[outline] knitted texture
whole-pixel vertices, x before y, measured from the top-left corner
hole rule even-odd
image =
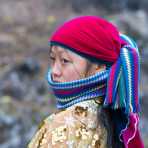
[[[125,108],[125,112],[128,114],[130,112],[134,112],[134,113],[139,111],[139,90],[138,86],[139,82],[139,55],[136,44],[130,38],[125,35],[121,35],[116,28],[116,27],[107,21],[101,18],[93,16],[83,16],[71,20],[65,23],[54,32],[49,40],[51,46],[56,45],[61,46],[68,49],[73,51],[89,59],[94,59],[99,62],[108,64],[112,64],[110,69],[108,78],[107,83],[107,89],[104,104],[105,107],[110,107],[114,109],[121,108]]]
[[[112,104],[112,108],[120,108],[125,107],[126,110],[125,111],[126,113],[133,112],[135,112],[134,113],[139,111],[139,90],[138,86],[139,82],[139,56],[138,49],[134,41],[133,41],[128,37],[125,35],[120,34],[121,38],[128,42],[129,41],[130,41],[128,45],[125,45],[121,48],[119,57],[117,61],[113,64],[110,70],[110,76],[108,79],[108,86],[105,100],[104,105],[107,106],[110,104]]]
[[[89,100],[100,97],[101,100],[99,101],[103,102],[103,99],[106,93],[106,84],[109,71],[106,70],[106,71],[99,72],[92,76],[82,79],[69,82],[66,82],[60,83],[52,81],[51,73],[49,70],[48,75],[48,82],[52,89],[56,97],[57,103],[57,108],[62,109],[69,107],[79,102],[86,101],[84,100]]]

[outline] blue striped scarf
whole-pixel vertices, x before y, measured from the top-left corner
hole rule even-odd
[[[57,108],[62,109],[72,106],[72,105],[86,100],[90,100],[98,97],[101,99],[105,96],[106,90],[106,85],[107,79],[109,72],[107,69],[106,71],[102,71],[97,73],[96,74],[86,78],[69,82],[58,83],[53,81],[51,75],[50,70],[48,73],[48,82],[52,89],[56,97],[57,103]],[[103,102],[103,100],[99,100],[102,102]]]

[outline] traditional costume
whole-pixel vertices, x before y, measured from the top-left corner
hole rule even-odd
[[[107,69],[89,77],[82,79],[69,82],[58,83],[53,81],[49,69],[48,76],[48,82],[51,88],[52,88],[57,100],[57,108],[66,110],[54,115],[52,115],[44,121],[44,125],[38,132],[32,141],[29,146],[30,148],[41,147],[64,147],[77,148],[96,147],[105,148],[105,146],[107,131],[97,123],[97,110],[101,105],[101,107],[110,109],[113,123],[115,130],[115,134],[124,145],[125,148],[143,148],[144,146],[140,136],[138,128],[139,118],[138,113],[140,108],[139,101],[139,61],[139,54],[137,46],[133,40],[125,35],[119,33],[116,27],[107,21],[99,17],[93,16],[81,16],[66,22],[54,32],[49,40],[50,47],[54,45],[63,47],[68,50],[70,50],[88,59],[93,62],[98,63],[106,64]]]

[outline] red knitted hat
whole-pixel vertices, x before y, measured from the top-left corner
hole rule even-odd
[[[120,52],[121,44],[125,43],[120,39],[118,30],[112,24],[105,20],[99,17],[93,16],[82,16],[73,19],[65,23],[56,30],[53,34],[49,40],[51,44],[59,44],[62,46],[66,47],[75,51],[78,53],[100,60],[109,62],[113,62],[116,61]]]

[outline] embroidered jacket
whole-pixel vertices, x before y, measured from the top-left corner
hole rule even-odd
[[[31,141],[28,146],[28,148],[106,148],[107,138],[107,133],[106,129],[100,125],[97,116],[98,104],[93,100],[88,100],[90,101],[86,101],[78,103],[68,108],[67,109],[56,114],[53,114],[48,117],[44,120],[42,125],[35,135]]]

